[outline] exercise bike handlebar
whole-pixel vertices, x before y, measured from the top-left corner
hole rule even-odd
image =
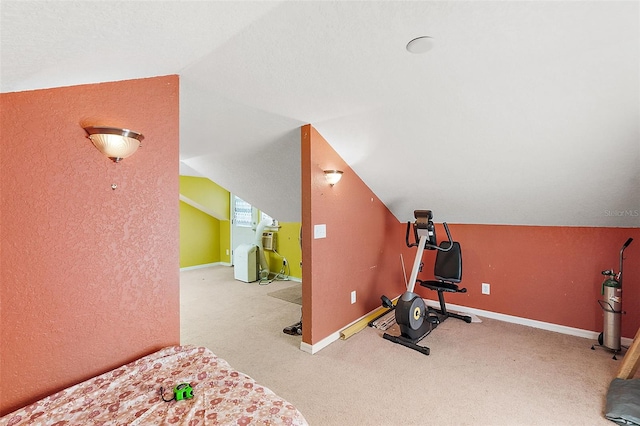
[[[445,229],[447,236],[449,244],[449,247],[446,249],[442,249],[439,247],[435,247],[439,250],[444,251],[450,251],[453,246],[453,241],[450,233],[449,228],[446,222],[444,222],[443,225]]]
[[[411,222],[409,221],[408,220],[407,225],[405,237],[405,241],[408,248],[412,247],[417,246],[417,243],[410,243],[409,241],[409,237],[411,225]]]
[[[443,248],[437,245],[427,243],[425,246],[426,249],[433,249],[445,252],[451,250],[453,246],[453,242],[447,222],[443,222],[443,225],[446,232],[449,244],[448,248]],[[406,234],[405,239],[407,247],[419,246],[419,241],[417,229],[414,222],[414,243],[410,243],[409,237],[411,226],[410,220],[407,224]]]

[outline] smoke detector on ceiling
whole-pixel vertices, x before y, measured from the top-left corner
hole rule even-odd
[[[407,43],[406,48],[408,52],[416,54],[420,54],[425,53],[429,51],[433,48],[434,44],[433,38],[428,36],[421,36],[411,40]]]

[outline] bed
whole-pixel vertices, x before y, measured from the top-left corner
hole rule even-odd
[[[0,424],[11,426],[22,425],[226,425],[307,425],[305,418],[294,406],[248,376],[234,369],[224,360],[218,357],[207,348],[194,346],[168,347],[123,366],[68,388],[0,418]],[[191,392],[185,392],[189,389],[183,383],[190,384]]]

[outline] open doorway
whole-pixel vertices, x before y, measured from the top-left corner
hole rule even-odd
[[[194,253],[207,252],[207,256],[198,262],[185,266],[181,273],[181,285],[185,293],[181,296],[182,317],[185,324],[183,328],[185,339],[197,339],[202,332],[200,327],[191,327],[186,323],[203,321],[201,316],[209,315],[210,300],[225,300],[235,306],[243,305],[248,294],[252,297],[265,296],[260,303],[287,314],[281,318],[273,318],[271,328],[283,330],[290,324],[295,324],[300,321],[302,300],[301,281],[301,271],[300,222],[279,222],[252,204],[206,178],[181,176],[181,252]],[[271,234],[271,245],[264,245],[264,239],[260,239],[270,275],[255,281],[243,286],[235,276],[234,253],[240,245],[256,245],[258,232],[263,238],[263,233]],[[259,226],[264,221],[272,226]],[[188,292],[187,287],[193,287]]]
[[[234,194],[230,194],[230,202],[231,210],[230,214],[231,220],[231,227],[230,236],[232,252],[231,255],[231,264],[234,265],[234,254],[237,247],[243,244],[257,244],[256,237],[256,230],[259,223],[266,219],[272,224],[275,220],[265,213],[260,211],[254,206]]]
[[[231,247],[231,265],[235,265],[234,258],[234,254],[239,246],[245,244],[255,244],[255,229],[257,225],[258,215],[257,209],[249,203],[240,198],[234,194],[230,194],[231,218],[231,229],[230,233]]]

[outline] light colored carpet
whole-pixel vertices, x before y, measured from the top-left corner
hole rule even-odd
[[[268,293],[266,294],[269,296],[300,305],[302,305],[302,287],[300,283],[288,287]]]
[[[603,350],[592,351],[590,340],[484,318],[481,323],[467,324],[454,318],[446,321],[420,343],[431,348],[431,355],[427,356],[382,339],[383,331],[368,327],[345,341],[339,340],[312,356],[299,350],[301,337],[284,334],[281,329],[300,320],[301,306],[266,295],[272,292],[291,286],[291,282],[275,282],[265,286],[233,280],[233,268],[221,266],[181,272],[182,342],[206,346],[241,371],[249,375],[298,407],[312,425],[557,425],[612,425],[603,416],[606,392],[621,362],[611,359],[611,354]]]

